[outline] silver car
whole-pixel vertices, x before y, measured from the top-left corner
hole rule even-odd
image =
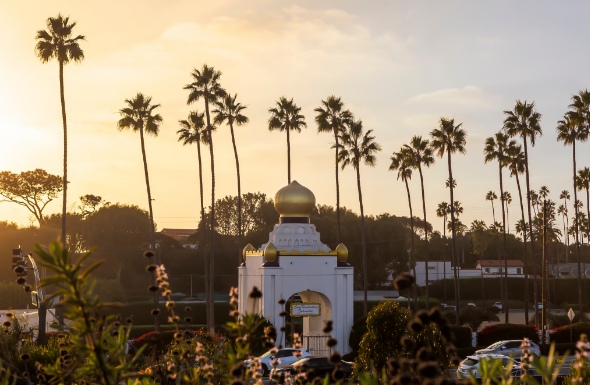
[[[481,378],[481,374],[479,372],[481,368],[481,360],[489,360],[493,359],[502,361],[502,365],[505,371],[510,364],[511,367],[510,376],[516,378],[520,377],[523,373],[521,366],[521,362],[518,361],[506,356],[497,354],[485,354],[479,355],[469,356],[459,364],[457,371],[457,377],[467,379],[470,374],[477,378]],[[534,376],[539,376],[539,373],[533,369],[528,369],[527,374]]]
[[[514,357],[519,358],[522,356],[522,350],[521,346],[524,340],[508,340],[506,341],[500,341],[493,344],[484,349],[479,350],[475,352],[475,355],[490,354],[497,354],[501,355]],[[539,346],[535,343],[529,341],[530,347],[528,348],[531,352],[537,356],[540,356],[540,350]]]

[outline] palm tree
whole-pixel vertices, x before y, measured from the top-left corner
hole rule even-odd
[[[445,182],[445,184],[446,188],[450,188],[450,186],[451,184],[449,179],[448,178]],[[453,184],[452,182],[453,188],[453,189],[457,187],[457,180],[455,179],[453,179]]]
[[[344,103],[342,102],[340,97],[330,96],[325,100],[321,101],[321,106],[313,110],[317,113],[315,119],[318,133],[323,132],[333,133],[335,142],[335,156],[336,196],[337,231],[337,242],[339,245],[341,236],[340,221],[339,177],[338,157],[339,149],[339,134],[345,127],[345,122],[354,118],[349,110],[344,110]]]
[[[568,210],[567,201],[572,199],[568,190],[563,190],[560,195],[560,199],[564,199],[564,204],[565,212],[564,212],[566,223],[566,228],[569,228],[569,221]],[[566,240],[566,251],[565,255],[566,259],[566,263],[568,263],[569,257],[568,259],[569,247],[569,241],[570,239],[568,231],[564,231],[564,236]]]
[[[506,150],[511,146],[517,145],[515,141],[509,141],[508,136],[501,132],[498,132],[492,137],[487,138],[485,142],[484,152],[485,158],[485,163],[496,160],[498,160],[500,188],[500,196],[504,198],[503,179],[502,170],[505,165],[507,165],[507,159]],[[508,297],[507,289],[507,262],[506,251],[507,247],[506,242],[506,228],[505,207],[505,203],[504,199],[501,199],[502,211],[502,224],[503,242],[504,274],[504,295],[505,323],[508,323],[508,305],[507,301]]]
[[[467,133],[461,128],[463,123],[455,124],[454,119],[440,118],[440,127],[431,132],[433,150],[437,151],[440,158],[447,152],[450,192],[450,202],[454,202],[453,187],[453,182],[451,159],[451,154],[457,153],[466,154],[465,146]],[[452,254],[455,264],[454,274],[455,280],[456,301],[457,325],[460,325],[460,300],[458,290],[457,270],[458,264],[456,252],[456,237],[454,204],[451,204],[452,248]]]
[[[210,307],[209,313],[210,317],[209,324],[211,325],[210,332],[214,332],[214,303],[213,299],[214,293],[214,264],[215,260],[214,256],[215,252],[214,242],[215,226],[215,179],[214,156],[212,135],[213,127],[210,116],[210,103],[214,103],[227,94],[221,86],[219,82],[222,73],[205,64],[201,69],[194,69],[191,75],[194,81],[183,88],[190,91],[187,100],[188,105],[203,98],[205,106],[205,112],[207,127],[207,133],[209,145],[211,165],[211,179],[212,177],[211,189],[210,250],[209,270],[210,280],[210,287],[209,291],[210,301],[209,305]]]
[[[564,145],[572,145],[573,153],[573,178],[574,202],[578,202],[577,196],[576,175],[576,141],[584,141],[588,138],[588,134],[584,128],[580,117],[570,113],[565,115],[563,119],[558,122],[557,130],[558,134],[557,140],[564,142]],[[578,278],[578,286],[579,304],[581,310],[582,308],[583,300],[581,274],[581,258],[578,234],[578,220],[575,220],[575,235],[577,256]],[[575,218],[578,219],[578,205],[574,205],[575,213]]]
[[[411,140],[409,145],[404,145],[404,148],[407,149],[413,159],[413,167],[418,169],[420,177],[423,209],[425,240],[425,267],[426,277],[425,275],[426,283],[425,289],[426,303],[426,309],[429,309],[429,304],[428,261],[429,257],[428,226],[426,214],[425,193],[422,169],[422,165],[429,168],[434,162],[434,156],[428,140],[424,140],[421,136],[414,136]]]
[[[64,66],[71,62],[80,63],[84,58],[84,53],[79,44],[80,40],[85,40],[84,36],[80,35],[73,37],[72,33],[77,22],[70,23],[69,18],[58,14],[55,18],[51,17],[46,20],[47,30],[41,30],[37,31],[35,53],[42,63],[47,63],[53,59],[57,59],[59,67],[60,99],[64,139],[63,174],[63,192],[62,215],[62,239],[63,247],[66,248],[66,226],[67,194],[67,124],[65,102],[64,81],[63,72]]]
[[[583,130],[585,130],[588,136],[590,133],[590,91],[587,90],[579,91],[577,95],[572,95],[572,103],[568,106],[574,110],[576,114],[580,119],[581,123],[584,127]]]
[[[365,221],[362,196],[360,176],[360,168],[361,162],[370,167],[374,167],[376,163],[376,153],[382,150],[380,145],[375,142],[375,138],[372,134],[373,130],[368,130],[365,134],[361,121],[350,120],[346,122],[346,129],[341,132],[340,143],[339,162],[343,170],[349,165],[353,167],[356,171],[357,177],[357,184],[361,215],[361,235],[363,250],[363,278],[364,300],[364,315],[366,316],[368,312],[367,296],[368,284],[367,273],[368,265],[367,261]]]
[[[490,191],[486,194],[485,198],[486,200],[491,202],[492,206],[493,214],[493,220],[494,224],[496,222],[495,217],[494,200],[499,199],[494,191]]]
[[[443,248],[443,267],[444,273],[443,271],[444,283],[444,303],[448,302],[447,301],[446,278],[446,236],[447,216],[450,212],[450,206],[447,202],[443,202],[439,203],[436,212],[438,218],[443,218],[443,237],[445,244]]]
[[[176,132],[179,136],[178,141],[183,143],[183,145],[197,144],[199,171],[200,201],[200,208],[201,224],[203,239],[203,243],[202,247],[203,251],[205,286],[205,296],[207,319],[207,323],[208,330],[210,329],[209,306],[209,259],[206,250],[206,240],[204,202],[202,169],[201,152],[201,144],[206,146],[209,144],[208,137],[204,120],[204,114],[194,111],[189,113],[188,120],[180,120],[179,123],[182,128]]]
[[[238,199],[238,266],[242,261],[242,240],[243,236],[242,221],[242,201],[240,179],[239,160],[235,140],[233,125],[240,126],[247,124],[250,120],[242,113],[247,107],[236,101],[237,95],[232,96],[228,94],[215,103],[217,107],[214,111],[215,115],[214,124],[218,125],[226,122],[230,129],[236,165],[237,177]]]
[[[586,190],[587,204],[586,203],[587,211],[587,218],[590,218],[590,192],[589,194],[590,186],[590,167],[586,167],[578,171],[578,176],[576,179],[577,187],[579,191]],[[582,226],[586,233],[586,237],[590,240],[590,228],[586,225],[587,219],[583,226]],[[584,293],[586,293],[586,273],[584,273]],[[584,261],[583,272],[587,271],[586,270]],[[585,299],[584,302],[588,302]]]
[[[134,98],[125,100],[127,106],[119,110],[121,118],[117,123],[117,127],[119,131],[130,129],[140,134],[140,138],[146,185],[151,228],[151,249],[155,251],[155,229],[150,186],[144,139],[144,130],[147,135],[157,136],[163,120],[160,114],[154,114],[155,109],[161,105],[151,103],[152,97],[145,97],[142,93],[138,93]],[[155,330],[159,332],[159,326],[157,318],[155,316]],[[154,300],[157,310],[158,301],[157,294]]]
[[[528,139],[534,148],[537,136],[542,136],[542,130],[540,126],[541,114],[535,110],[535,103],[522,102],[518,100],[513,110],[505,110],[504,130],[510,137],[514,137],[518,136],[522,138],[524,147],[524,161],[527,196],[529,234],[532,234],[532,224],[531,199],[530,178],[528,156]],[[532,260],[534,289],[535,317],[536,325],[540,324],[538,308],[538,295],[537,278],[535,258],[535,248],[532,236],[531,239],[531,250]]]
[[[416,263],[415,258],[414,231],[414,220],[411,201],[411,196],[409,188],[408,180],[411,179],[413,169],[416,161],[414,155],[408,147],[402,147],[398,153],[394,152],[391,157],[391,163],[389,167],[389,171],[398,171],[397,178],[399,181],[400,177],[405,184],[407,192],[410,215],[411,239],[411,246],[409,266],[413,271],[414,276],[416,276],[416,271],[415,267]],[[414,311],[417,311],[417,292],[416,285],[414,285],[414,290],[413,294],[414,298]]]
[[[302,128],[306,128],[305,118],[301,113],[301,108],[296,105],[292,99],[289,100],[285,97],[281,97],[276,103],[276,107],[268,109],[268,111],[271,115],[268,122],[269,131],[277,130],[281,132],[286,132],[287,136],[288,177],[288,183],[291,184],[291,172],[290,149],[290,131],[296,131],[300,133]]]
[[[502,199],[505,203],[506,201],[506,228],[508,232],[509,233],[510,233],[509,216],[509,206],[512,202],[512,198],[510,192],[506,191],[503,192]]]

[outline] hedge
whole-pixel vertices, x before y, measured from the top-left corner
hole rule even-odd
[[[472,346],[472,331],[470,327],[460,326],[451,326],[452,331],[455,337],[455,346],[458,348],[466,348]]]
[[[175,330],[166,330],[168,331],[156,332],[150,332],[145,334],[134,340],[132,344],[134,349],[138,349],[143,346],[147,344],[151,345],[156,347],[158,351],[162,351],[166,346],[172,342],[177,331]],[[206,338],[212,338],[219,341],[223,340],[223,337],[220,335],[216,335],[212,336],[204,331],[198,330],[193,332],[197,337]],[[184,330],[181,330],[180,333],[184,335]]]
[[[349,345],[352,349],[353,352],[358,352],[359,347],[362,339],[364,335],[367,331],[367,326],[366,322],[368,317],[362,317],[353,324],[350,334],[349,341]]]
[[[125,304],[118,308],[113,308],[101,310],[99,314],[110,315],[121,315],[123,322],[128,318],[132,318],[134,325],[154,325],[154,316],[150,313],[154,307],[153,302],[146,301],[144,302],[137,302]],[[177,303],[176,307],[180,317],[192,317],[191,324],[201,325],[207,324],[205,303],[200,302],[198,303]],[[216,325],[221,325],[235,320],[228,313],[233,309],[228,302],[215,302],[214,304]],[[161,325],[167,325],[168,313],[165,309],[164,303],[160,302],[159,308],[161,309],[158,319]],[[184,312],[187,306],[192,309],[188,312]]]
[[[131,340],[135,340],[148,333],[155,332],[155,328],[154,325],[133,325],[131,328],[129,337]],[[182,325],[181,328],[185,330],[199,331],[200,330],[206,330],[206,325]],[[176,325],[160,325],[160,332],[175,331],[176,329]]]
[[[550,342],[563,343],[570,343],[570,326],[556,328],[554,332],[549,334]],[[582,334],[590,335],[590,322],[579,322],[572,325],[573,342],[579,341]]]
[[[531,325],[513,324],[509,323],[507,324],[496,324],[487,326],[477,333],[477,346],[488,346],[496,342],[506,340],[520,340],[526,338],[538,344],[539,340],[538,330],[535,326]]]

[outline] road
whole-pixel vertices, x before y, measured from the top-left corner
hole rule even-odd
[[[578,278],[578,272],[577,263],[567,263],[565,264],[559,264],[559,277],[564,278]],[[590,264],[586,264],[585,267],[582,263],[582,269],[585,270],[581,277],[583,277],[585,272],[586,277],[590,279]],[[553,265],[548,265],[548,272],[553,275]]]

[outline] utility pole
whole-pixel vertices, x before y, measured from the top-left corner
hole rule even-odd
[[[546,351],[546,333],[545,329],[546,317],[546,309],[547,305],[546,294],[547,290],[546,279],[547,275],[546,270],[546,237],[547,217],[546,219],[547,202],[545,199],[543,202],[543,222],[542,255],[542,301],[541,318],[542,334],[541,338],[542,348],[542,352],[545,353]]]

